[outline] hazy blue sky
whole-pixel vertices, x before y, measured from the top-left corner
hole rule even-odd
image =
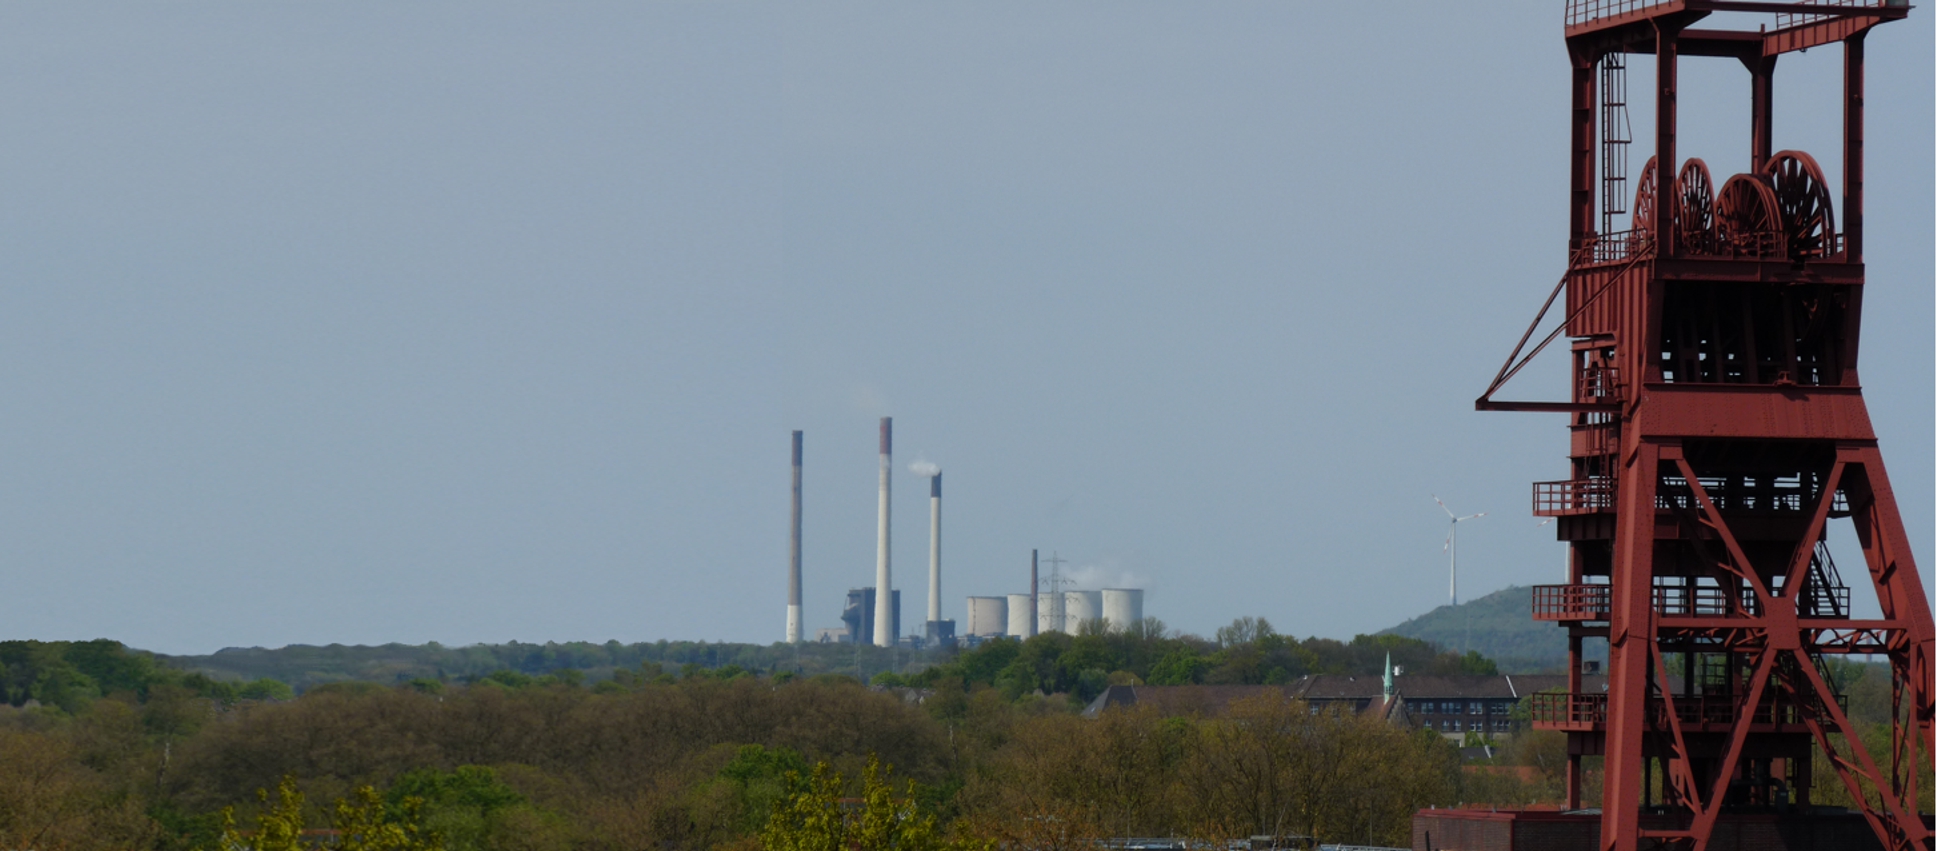
[[[0,555],[6,638],[115,638],[168,653],[302,642],[780,639],[784,623],[789,430],[806,430],[806,625],[835,626],[843,590],[873,580],[876,416],[897,417],[896,572],[915,624],[925,595],[926,490],[905,464],[922,456],[948,471],[945,613],[961,619],[963,595],[1022,591],[1030,547],[1058,551],[1094,580],[1147,586],[1147,613],[1194,632],[1255,614],[1294,634],[1350,637],[1445,602],[1444,517],[1429,495],[1487,517],[1462,527],[1463,596],[1559,577],[1561,549],[1529,514],[1529,481],[1564,477],[1566,436],[1559,416],[1473,412],[1471,405],[1564,266],[1568,78],[1558,1],[1510,3],[1112,3],[11,3],[0,12]],[[1922,10],[1870,37],[1868,271],[1863,371],[1868,399],[1926,576],[1933,534],[1933,14]],[[1683,150],[1724,176],[1747,168],[1747,76],[1734,60],[1684,60]],[[1776,146],[1811,150],[1837,176],[1838,49],[1785,57],[1777,71]],[[1551,358],[1516,383],[1513,396],[1557,397],[1565,366]]]

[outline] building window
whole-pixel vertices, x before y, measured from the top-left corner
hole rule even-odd
[[[1441,732],[1456,732],[1457,730],[1458,722],[1447,720],[1443,720],[1441,723]]]
[[[1495,732],[1508,732],[1510,729],[1510,722],[1504,719],[1495,719],[1493,722],[1493,728]]]
[[[1512,703],[1508,702],[1496,702],[1492,704],[1491,713],[1499,715],[1506,715],[1510,713],[1512,709]]]
[[[1480,701],[1471,701],[1468,705],[1468,714],[1473,715],[1481,715],[1484,711],[1484,704]]]

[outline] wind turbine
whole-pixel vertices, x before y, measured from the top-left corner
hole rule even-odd
[[[1449,534],[1442,551],[1448,553],[1450,558],[1449,569],[1449,598],[1452,605],[1457,605],[1457,547],[1456,543],[1457,527],[1460,522],[1479,518],[1485,516],[1487,512],[1464,516],[1456,516],[1436,495],[1432,498],[1446,513],[1450,520]]]

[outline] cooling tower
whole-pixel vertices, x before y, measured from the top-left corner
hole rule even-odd
[[[1005,635],[1009,633],[1008,612],[1008,601],[1005,597],[989,596],[973,596],[967,598],[967,634],[982,637],[992,637]]]
[[[1006,600],[1007,634],[1012,637],[1026,638],[1036,634],[1031,621],[1035,609],[1029,594],[1008,594]]]
[[[1064,592],[1064,631],[1074,634],[1078,632],[1085,621],[1099,620],[1104,617],[1101,591],[1090,591],[1076,590]]]
[[[1064,616],[1064,601],[1063,592],[1053,591],[1042,591],[1038,595],[1038,632],[1068,632]]]
[[[1120,632],[1143,619],[1143,589],[1105,589],[1100,592],[1103,619],[1107,620],[1110,631]]]

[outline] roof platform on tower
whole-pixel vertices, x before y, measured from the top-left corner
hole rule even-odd
[[[1746,2],[1742,0],[1569,0],[1566,11],[1566,36],[1571,49],[1596,55],[1614,49],[1630,53],[1654,53],[1658,24],[1666,23],[1680,31],[1676,50],[1682,55],[1736,57],[1746,61],[1838,42],[1882,23],[1904,18],[1912,8],[1903,0],[1829,0],[1825,2]],[[1689,24],[1724,13],[1746,25],[1738,29],[1689,29]]]

